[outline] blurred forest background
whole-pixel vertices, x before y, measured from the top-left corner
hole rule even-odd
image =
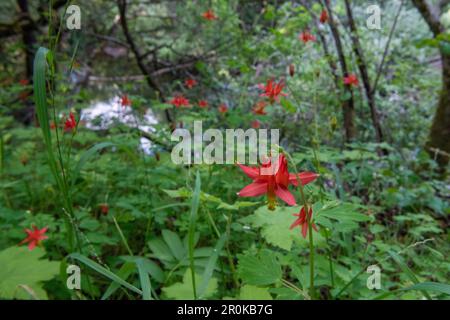
[[[171,1],[167,0],[3,0],[0,4],[0,294],[0,298],[43,299],[189,299],[195,298],[234,299],[429,299],[449,297],[450,252],[448,229],[450,186],[447,173],[450,154],[450,0],[397,0],[393,1],[329,0],[316,1],[250,0]],[[264,197],[240,198],[235,194],[251,181],[236,165],[175,165],[171,160],[171,132],[176,128],[192,129],[194,119],[203,121],[203,128],[280,128],[281,146],[290,156],[289,171],[313,171],[321,176],[304,188],[314,213],[314,268],[311,268],[311,239],[303,237],[298,228],[289,229],[301,207],[279,202],[274,212],[268,210]],[[66,286],[68,264],[81,266],[81,290],[69,290]],[[369,265],[378,265],[382,271],[381,289],[371,291],[366,284]],[[274,100],[259,96],[271,80],[282,85],[287,95]],[[67,23],[73,13],[65,13],[70,4],[80,7],[81,29],[68,30]],[[32,251],[22,241],[34,226],[48,239],[39,238]],[[46,77],[39,68],[39,47],[48,48]],[[379,10],[381,28],[371,28]]]

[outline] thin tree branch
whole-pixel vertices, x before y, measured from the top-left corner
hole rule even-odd
[[[388,40],[385,47],[383,54],[382,59],[377,70],[376,76],[372,89],[372,93],[375,93],[377,89],[378,82],[384,66],[385,60],[387,56],[392,38],[393,38],[394,31],[396,27],[402,8],[404,3],[404,1],[402,0],[399,7],[389,34]]]
[[[349,0],[345,0],[345,6],[349,25],[351,32],[350,36],[351,38],[353,51],[355,54],[358,68],[360,72],[371,115],[373,125],[375,130],[376,140],[380,144],[383,140],[383,133],[379,119],[378,110],[377,112],[375,97],[375,91],[371,88],[369,76],[363,50],[359,40],[358,32]]]

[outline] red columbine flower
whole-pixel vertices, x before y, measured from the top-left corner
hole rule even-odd
[[[55,128],[56,130],[56,125],[54,121],[51,121],[50,124],[50,129],[54,130]]]
[[[310,41],[316,41],[316,37],[307,31],[304,31],[299,35],[299,39],[306,44],[307,43]]]
[[[221,113],[226,113],[228,110],[228,108],[223,102],[220,106],[219,104],[218,111]]]
[[[279,102],[279,96],[286,96],[288,95],[282,92],[284,85],[285,85],[284,80],[280,80],[277,84],[273,79],[269,79],[268,81],[267,79],[267,83],[264,87],[264,84],[259,84],[258,86],[260,89],[266,91],[259,96],[263,96],[268,97],[270,102],[272,103],[275,101]]]
[[[261,124],[258,120],[253,120],[251,124],[252,128],[256,129],[260,128]]]
[[[207,108],[209,104],[208,103],[206,100],[200,100],[198,103],[199,107],[202,108]]]
[[[25,86],[29,84],[29,80],[27,79],[22,79],[20,80],[19,81],[20,85]]]
[[[297,176],[303,185],[305,185],[315,180],[318,175],[312,172],[301,172],[297,174],[288,173],[287,161],[284,155],[282,153],[278,158],[278,164],[272,166],[270,159],[264,163],[259,167],[250,167],[238,164],[245,174],[253,180],[253,182],[242,189],[237,195],[241,197],[254,197],[267,194],[268,202],[268,206],[270,210],[274,210],[276,203],[276,196],[291,206],[296,205],[295,199],[288,189],[289,184],[296,186],[298,185]],[[260,169],[264,169],[263,173]]]
[[[294,214],[292,215],[298,217],[292,224],[290,227],[291,231],[294,227],[299,226],[301,226],[301,229],[302,235],[305,239],[306,238],[308,230],[308,219],[311,220],[312,218],[312,209],[313,208],[309,207],[308,218],[307,220],[306,215],[304,207],[302,207],[299,214]],[[312,224],[312,228],[316,231],[318,231],[316,226],[313,222]]]
[[[75,129],[77,124],[74,116],[72,112],[70,112],[69,117],[65,122],[64,129],[66,131],[70,131],[74,129]]]
[[[186,79],[185,82],[185,86],[189,89],[193,88],[197,83],[198,82],[194,79],[193,79],[189,78],[191,79]]]
[[[265,110],[266,105],[267,105],[265,101],[258,101],[255,105],[252,110],[255,115],[265,115],[267,114]]]
[[[104,215],[107,215],[109,211],[109,207],[108,204],[104,203],[103,203],[99,205],[101,213]]]
[[[214,13],[212,9],[210,9],[208,10],[202,14],[203,18],[205,18],[207,20],[211,21],[217,19],[217,17]]]
[[[351,74],[345,77],[344,78],[344,84],[349,86],[353,86],[357,87],[359,83],[357,76],[355,74]]]
[[[30,251],[34,249],[37,245],[39,245],[41,241],[47,239],[48,237],[44,235],[48,229],[48,227],[46,227],[40,230],[35,226],[33,224],[32,229],[34,230],[26,229],[25,230],[26,234],[27,232],[27,237],[22,241],[18,244],[21,245],[25,243],[29,243],[28,247]]]
[[[320,16],[320,19],[319,19],[322,24],[326,23],[328,20],[328,14],[326,10],[324,9],[323,9]]]
[[[131,106],[132,102],[131,99],[129,99],[127,95],[123,95],[121,98],[121,106],[124,107]]]
[[[177,96],[176,96],[170,101],[170,105],[171,104],[178,108],[182,106],[186,106],[185,107],[189,106],[189,100],[184,97],[185,96],[179,95]]]

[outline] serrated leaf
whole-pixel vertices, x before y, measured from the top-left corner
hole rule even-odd
[[[162,290],[168,298],[172,299],[181,300],[194,300],[194,293],[192,285],[192,277],[190,269],[187,269],[183,277],[182,282],[179,282],[167,287],[162,288]],[[216,293],[218,284],[216,278],[211,278],[203,294],[204,298],[210,297]],[[195,277],[196,283],[202,283],[202,277],[196,273]]]
[[[274,253],[269,250],[263,250],[257,255],[245,254],[247,255],[238,255],[239,260],[238,269],[239,275],[246,284],[263,286],[273,284],[281,280],[282,274],[281,266],[277,260]]]
[[[262,288],[250,285],[243,285],[245,286],[241,287],[240,294],[240,299],[243,300],[272,300],[272,297],[269,292],[267,288]]]
[[[302,237],[298,229],[290,230],[290,226],[295,220],[294,213],[298,213],[300,211],[300,207],[278,207],[273,211],[268,210],[266,206],[264,206],[257,209],[254,214],[241,219],[242,222],[249,223],[256,228],[261,228],[261,234],[267,242],[278,247],[290,251],[294,240],[298,241],[302,245],[307,245],[307,241]],[[314,243],[319,246],[323,244],[323,238],[317,232],[313,232],[314,239]]]
[[[40,299],[47,299],[47,295],[42,286],[42,281],[46,281],[51,279],[59,273],[59,262],[50,261],[46,259],[41,259],[45,254],[45,250],[37,246],[34,250],[29,251],[27,247],[19,247],[15,246],[6,249],[0,252],[0,298],[11,299],[15,298],[24,299],[29,299],[30,295],[20,286],[25,286],[33,291],[35,296]]]

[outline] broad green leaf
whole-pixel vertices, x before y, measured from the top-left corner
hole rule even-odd
[[[167,287],[162,288],[162,290],[167,297],[171,299],[182,300],[191,300],[195,298],[192,283],[192,277],[191,270],[187,269],[183,277],[182,282],[179,282]],[[203,295],[204,299],[210,297],[216,293],[217,289],[217,281],[215,278],[211,278],[207,287]],[[195,274],[196,283],[202,283],[202,276]]]
[[[269,292],[267,288],[262,288],[250,285],[245,285],[241,287],[240,292],[240,299],[243,300],[272,300],[272,297]]]
[[[238,265],[238,272],[243,281],[247,284],[261,286],[273,284],[278,282],[281,280],[282,274],[281,266],[277,260],[274,253],[269,250],[263,250],[257,255],[245,254],[247,255],[238,255],[239,262]]]
[[[249,223],[256,228],[261,228],[261,234],[267,242],[278,247],[290,251],[294,240],[298,241],[303,246],[307,246],[307,241],[301,235],[300,229],[298,227],[290,231],[290,227],[296,218],[292,214],[300,212],[300,207],[278,207],[273,211],[268,210],[266,206],[264,206],[257,209],[254,214],[241,219],[241,222],[245,223]],[[324,241],[321,235],[314,231],[313,234],[315,244],[319,246],[323,245]]]
[[[59,271],[59,262],[51,261],[42,258],[45,254],[45,250],[39,247],[37,247],[30,252],[26,246],[15,246],[5,249],[0,252],[0,298],[7,299],[30,299],[30,294],[39,299],[47,299],[47,295],[42,286],[42,281],[47,281],[58,275]],[[31,290],[29,295],[26,290]]]

